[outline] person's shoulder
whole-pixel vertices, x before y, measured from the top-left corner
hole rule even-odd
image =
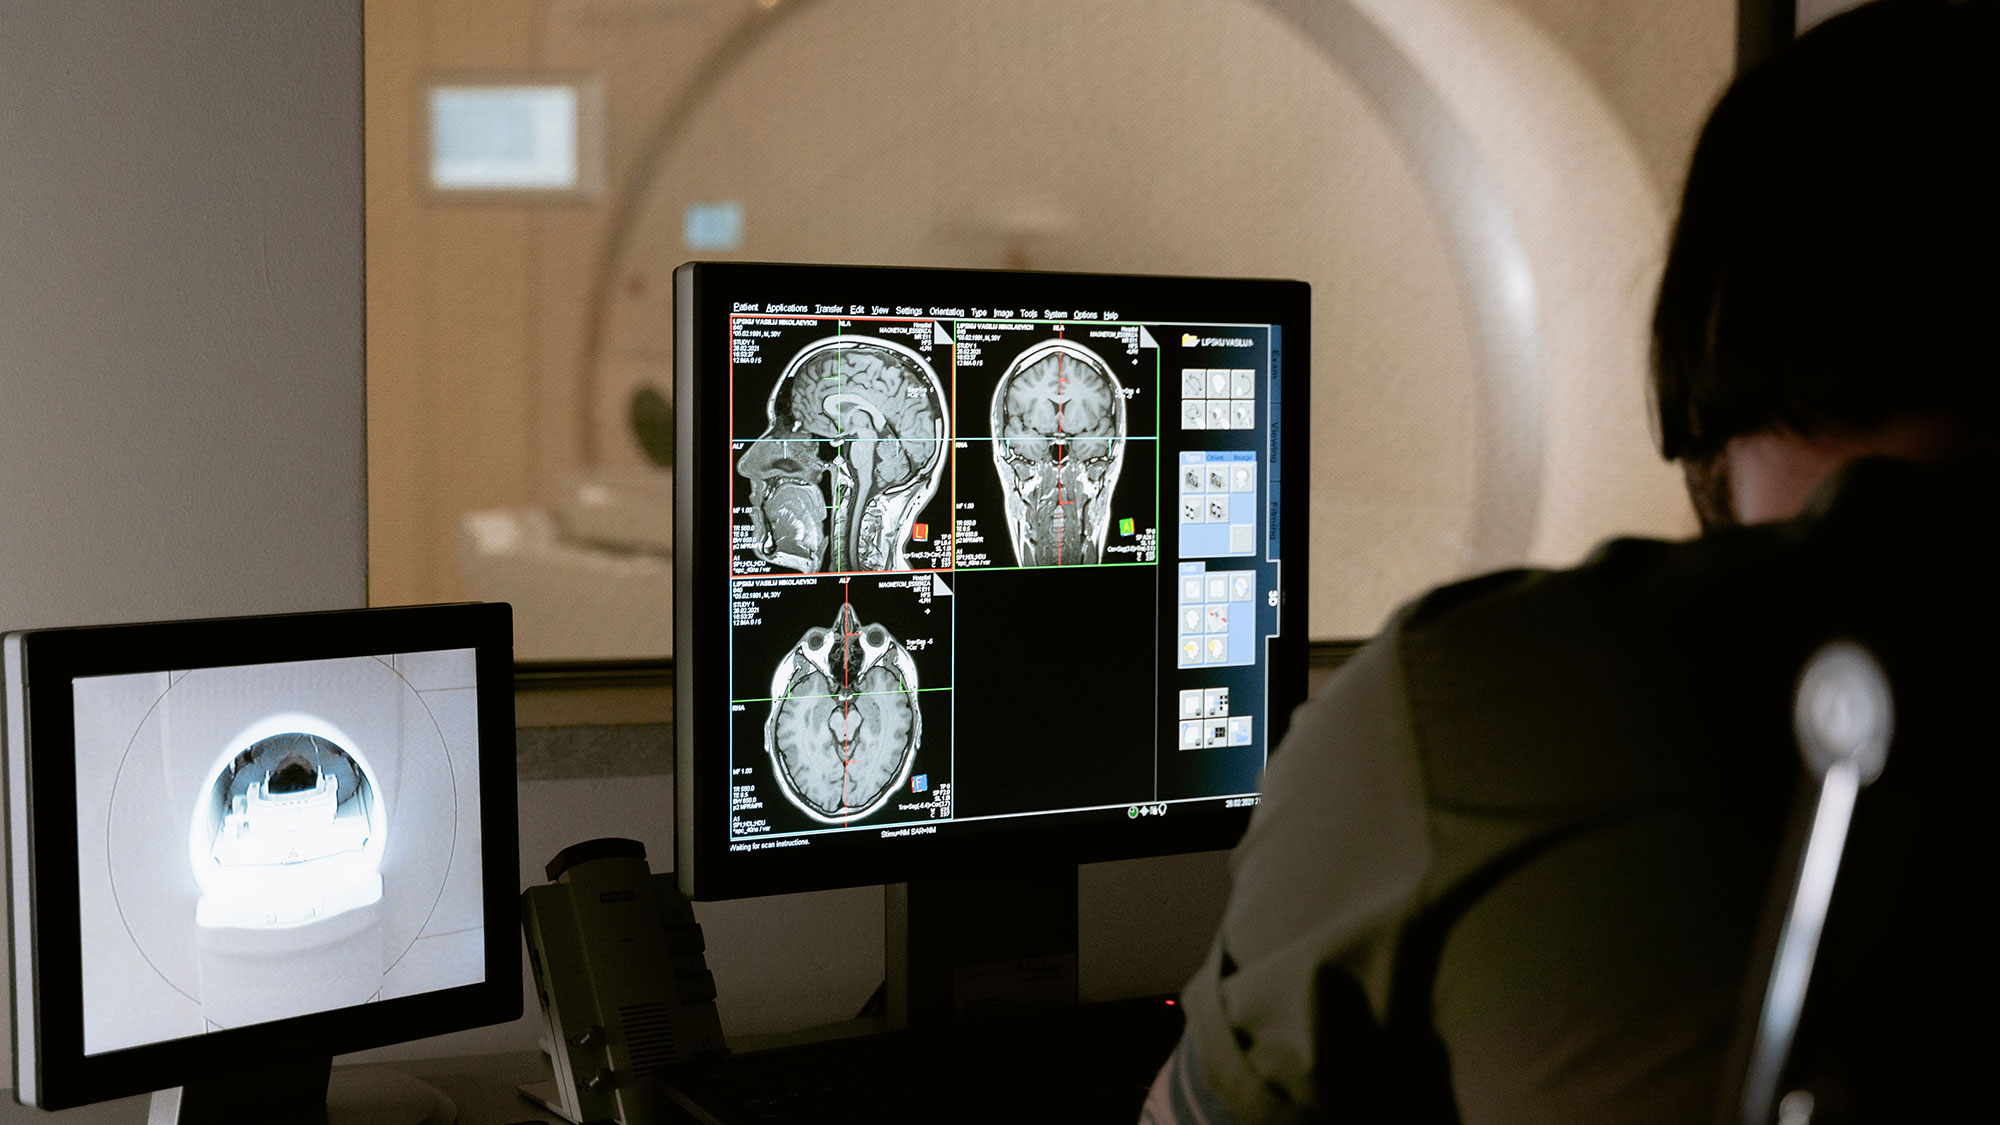
[[[1394,621],[1401,677],[1428,791],[1434,804],[1530,816],[1562,815],[1687,786],[1727,743],[1783,732],[1792,654],[1775,652],[1789,642],[1788,630],[1763,628],[1779,598],[1789,531],[1745,529],[1683,542],[1622,538],[1605,543],[1574,568],[1505,570],[1442,587],[1413,602]],[[1725,739],[1712,738],[1721,717],[1736,725]]]
[[[1575,566],[1564,568],[1514,568],[1487,573],[1436,588],[1406,606],[1393,621],[1406,653],[1420,657],[1442,654],[1465,659],[1510,653],[1549,658],[1579,655],[1574,643],[1589,635],[1615,633],[1631,638],[1635,629],[1677,629],[1688,622],[1683,612],[1662,612],[1677,603],[1713,602],[1721,585],[1747,585],[1779,561],[1784,549],[1779,537],[1763,529],[1744,529],[1685,542],[1623,537],[1608,540]]]

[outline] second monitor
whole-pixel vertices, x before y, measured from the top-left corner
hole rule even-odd
[[[6,782],[17,1098],[50,1109],[178,1086],[155,1102],[155,1120],[324,1118],[331,1056],[518,1017],[521,1004],[510,610],[503,605],[453,605],[12,632],[4,637]],[[436,1108],[437,1094],[417,1088],[415,1106]]]

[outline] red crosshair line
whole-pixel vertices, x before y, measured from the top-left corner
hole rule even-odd
[[[1066,455],[1066,445],[1063,440],[1063,430],[1064,388],[1066,379],[1063,351],[1057,349],[1058,375],[1056,392],[1055,411],[1057,463],[1057,498],[1054,522],[1057,539],[1057,556],[1056,565],[1062,565],[1063,535],[1065,515],[1062,509],[1066,502],[1063,498],[1064,483],[1063,472]],[[1062,338],[1062,325],[1056,325],[1058,340]]]
[[[843,611],[840,616],[843,631],[841,645],[842,679],[841,705],[843,720],[843,738],[840,752],[843,765],[841,808],[848,809],[848,786],[849,754],[852,744],[852,698],[849,680],[851,672],[853,638],[857,636],[857,632],[849,632],[853,618],[851,611],[851,584],[843,583]],[[843,818],[843,826],[851,826],[851,818]]]

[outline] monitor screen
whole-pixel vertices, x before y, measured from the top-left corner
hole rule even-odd
[[[694,263],[677,273],[680,507],[677,512],[678,869],[700,898],[907,879],[972,860],[1085,859],[1226,846],[1243,827],[1268,752],[1303,693],[1307,287],[1297,282]]]
[[[198,1060],[202,1040],[227,1040],[227,1049],[305,1042],[320,1056],[445,1030],[520,995],[514,947],[511,663],[504,606],[463,606],[9,634],[6,647],[18,999],[36,1033],[30,1047],[60,1105],[67,1081],[99,1068],[120,1074],[174,1058]]]

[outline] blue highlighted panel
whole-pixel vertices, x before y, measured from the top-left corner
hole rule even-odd
[[[1258,455],[1253,451],[1183,451],[1178,468],[1179,558],[1251,557],[1257,552],[1256,531],[1258,511]]]
[[[1211,569],[1205,562],[1180,562],[1177,573],[1179,626],[1173,639],[1177,647],[1177,666],[1183,668],[1251,665],[1256,662],[1255,634],[1258,575],[1255,569]]]

